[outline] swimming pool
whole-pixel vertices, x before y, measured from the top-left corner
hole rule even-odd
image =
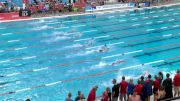
[[[102,13],[91,15],[74,16],[70,17],[62,18],[45,19],[26,21],[14,22],[0,23],[0,57],[1,55],[0,62],[1,65],[0,70],[0,96],[0,100],[10,99],[8,101],[15,100],[20,101],[23,99],[29,98],[33,101],[62,101],[65,99],[67,92],[73,92],[73,99],[79,89],[85,94],[86,98],[89,91],[95,84],[99,86],[97,93],[97,95],[101,95],[102,91],[108,86],[112,86],[111,81],[113,78],[117,78],[119,82],[122,75],[126,75],[127,79],[132,77],[136,80],[140,76],[149,72],[153,75],[157,74],[160,70],[164,73],[169,72],[173,75],[175,71],[180,65],[180,39],[179,41],[180,33],[180,6],[171,6],[169,7],[164,7],[121,12]],[[96,51],[105,44],[110,48],[109,51],[101,53]],[[119,64],[111,65],[118,60],[122,60]],[[91,40],[93,44],[88,44]]]

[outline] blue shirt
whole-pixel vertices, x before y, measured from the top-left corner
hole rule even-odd
[[[134,89],[134,84],[132,84],[128,83],[127,95],[128,94],[132,94]]]

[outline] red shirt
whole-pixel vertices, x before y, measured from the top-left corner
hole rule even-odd
[[[158,79],[155,79],[153,83],[154,87],[155,88],[159,89],[160,87],[160,83]]]
[[[44,10],[44,6],[45,8],[44,4],[40,3],[42,4],[39,4],[38,9],[40,10]]]
[[[120,84],[120,94],[126,94],[127,91],[125,90],[127,90],[128,82],[124,81],[123,80]]]
[[[139,84],[135,86],[135,90],[137,93],[137,95],[140,95],[142,91],[143,86],[141,85],[143,84]]]
[[[28,4],[29,2],[29,0],[23,0],[24,5],[25,4]]]
[[[92,89],[89,94],[88,97],[87,101],[95,101],[96,97],[96,93],[94,89]]]
[[[100,101],[108,101],[109,99],[108,92],[106,91],[104,92],[103,93],[102,100]]]
[[[64,6],[61,4],[58,5],[59,10],[62,10]]]
[[[180,86],[180,74],[176,74],[173,80],[174,86]]]

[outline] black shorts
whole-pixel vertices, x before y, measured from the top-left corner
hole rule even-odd
[[[153,94],[156,94],[158,90],[158,88],[153,88]]]

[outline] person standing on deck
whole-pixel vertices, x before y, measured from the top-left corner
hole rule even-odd
[[[177,74],[175,75],[173,80],[174,88],[174,96],[175,98],[177,94],[179,98],[180,94],[180,70],[177,70]]]
[[[166,91],[165,99],[170,98],[174,97],[173,96],[172,87],[172,79],[170,78],[170,74],[168,72],[166,75],[167,78],[164,80],[162,85],[165,87],[165,93]]]
[[[117,80],[115,79],[113,79],[112,82],[114,86],[112,88],[112,101],[118,101],[119,93],[119,84],[117,84]]]
[[[98,88],[98,86],[94,86],[96,87],[93,87],[88,96],[88,97],[87,101],[95,101],[96,99],[96,92]]]

